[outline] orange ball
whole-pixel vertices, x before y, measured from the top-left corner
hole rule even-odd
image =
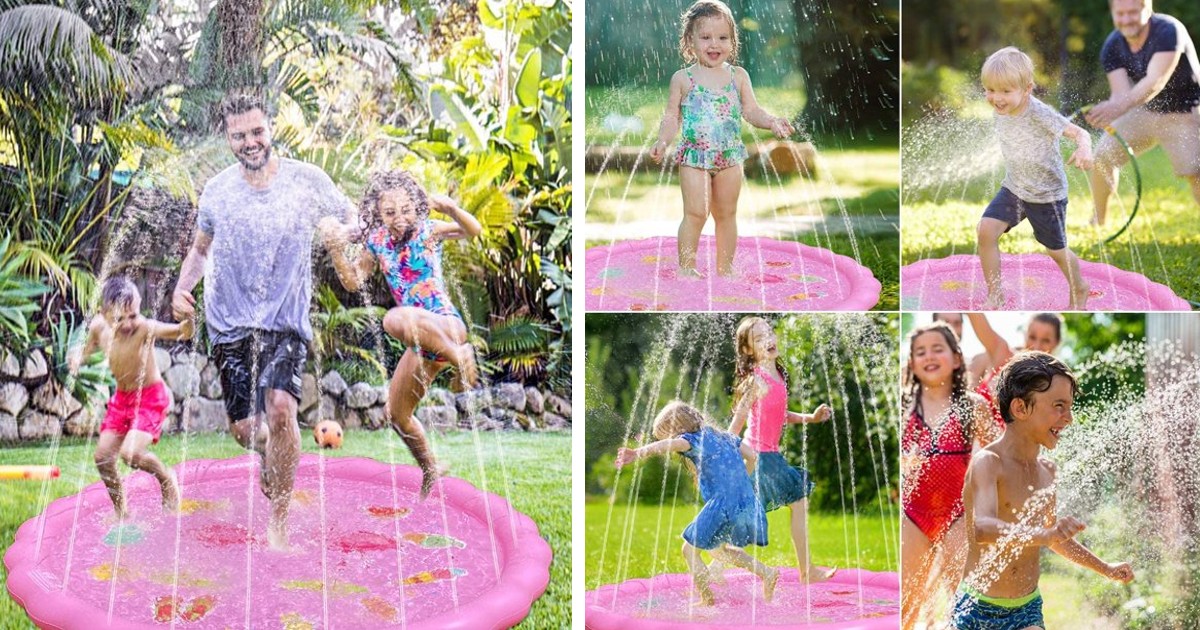
[[[322,448],[331,448],[336,449],[342,447],[343,435],[343,429],[337,422],[330,420],[326,420],[318,423],[314,428],[314,439],[318,446]]]

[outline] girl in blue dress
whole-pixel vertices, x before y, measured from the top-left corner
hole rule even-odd
[[[714,601],[711,585],[713,579],[699,551],[705,550],[715,559],[747,570],[762,578],[764,599],[771,601],[779,574],[777,570],[766,566],[741,549],[748,544],[767,546],[767,526],[765,513],[753,490],[748,471],[753,469],[758,454],[738,437],[706,425],[704,417],[695,407],[674,400],[660,411],[653,423],[653,434],[658,441],[636,449],[620,448],[615,463],[619,468],[633,461],[657,454],[678,453],[686,459],[697,481],[704,505],[695,519],[683,532],[683,552],[702,605],[712,605]]]

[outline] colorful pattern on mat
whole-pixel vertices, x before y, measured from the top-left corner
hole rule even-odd
[[[983,306],[987,292],[978,256],[972,255],[956,255],[945,258],[920,260],[901,269],[901,308],[908,310],[933,311],[940,310],[980,310]],[[1137,273],[1122,270],[1111,265],[1086,261],[1080,259],[1080,272],[1091,288],[1086,309],[1097,311],[1161,311],[1190,310],[1189,304],[1167,287]],[[1068,284],[1065,277],[1053,260],[1044,254],[1002,254],[1002,280],[1007,302],[1003,310],[1067,310],[1069,302]]]
[[[697,606],[691,590],[691,576],[683,574],[659,575],[649,579],[634,579],[615,585],[607,585],[586,594],[586,625],[591,630],[673,627],[672,623],[683,622],[696,629],[740,627],[752,625],[782,629],[806,628],[819,623],[823,629],[849,628],[866,629],[899,627],[899,578],[897,573],[879,573],[855,569],[839,571],[832,580],[807,586],[799,581],[796,569],[781,569],[781,575],[772,602],[763,601],[761,579],[742,570],[726,570],[726,585],[713,585],[715,606]]]
[[[186,501],[180,517],[161,514],[158,482],[144,472],[130,475],[126,484],[132,518],[124,524],[114,522],[112,505],[102,485],[94,483],[79,494],[53,502],[42,515],[23,524],[6,556],[10,591],[39,625],[59,628],[144,628],[183,622],[188,628],[267,627],[323,627],[335,619],[339,628],[426,627],[505,627],[519,621],[547,584],[551,553],[533,522],[495,495],[486,494],[460,479],[443,479],[426,501],[419,502],[420,470],[411,466],[392,467],[371,459],[302,457],[289,524],[291,552],[269,551],[265,534],[269,508],[258,487],[258,466],[248,458],[190,461],[175,469]],[[111,598],[113,624],[104,625]]]
[[[656,237],[590,248],[586,254],[586,308],[590,310],[619,311],[777,311],[868,310],[878,302],[882,287],[869,270],[851,258],[799,243],[756,237],[739,238],[734,264],[737,277],[727,278],[715,274],[715,240],[708,235],[700,239],[696,264],[703,278],[679,277],[676,238]]]

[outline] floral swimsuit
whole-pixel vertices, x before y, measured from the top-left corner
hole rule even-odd
[[[441,241],[433,238],[433,222],[424,221],[410,240],[404,243],[396,243],[386,228],[381,227],[367,238],[366,247],[376,257],[397,305],[421,308],[437,314],[462,318],[449,299],[443,280],[441,266]]]
[[[682,138],[676,157],[677,164],[708,171],[712,173],[738,165],[747,158],[747,151],[741,139],[741,118],[740,97],[733,78],[733,67],[730,66],[730,82],[723,88],[714,90],[698,84],[689,69],[685,70],[692,87],[681,102],[682,128]]]

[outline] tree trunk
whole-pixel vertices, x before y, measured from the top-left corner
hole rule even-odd
[[[801,64],[807,91],[804,114],[811,132],[820,136],[846,136],[852,139],[861,132],[869,136],[894,134],[898,128],[899,113],[897,64],[899,55],[898,0],[893,0],[876,4],[860,0],[849,2],[829,2],[817,7],[809,0],[795,0],[794,12],[801,51]]]

